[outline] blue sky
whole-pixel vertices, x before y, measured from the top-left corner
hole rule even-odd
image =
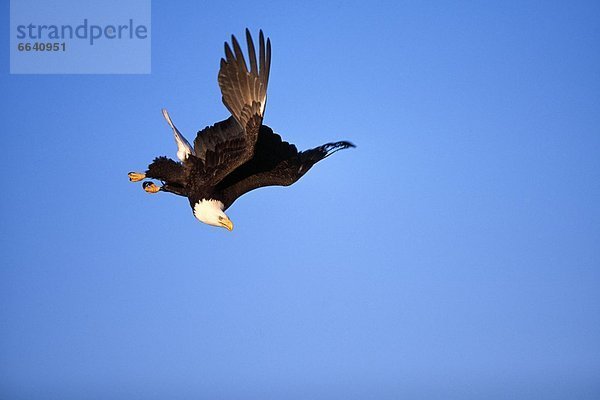
[[[0,65],[3,192],[1,199],[0,306],[0,397],[14,399],[187,399],[192,398],[289,399],[501,399],[597,399],[600,395],[600,63],[600,7],[597,2],[302,2],[203,3],[155,1],[152,7],[152,73],[148,75],[9,75],[8,49],[2,45]],[[193,218],[187,200],[166,194],[151,196],[127,180],[126,172],[143,169],[155,155],[175,156],[175,145],[159,109],[167,107],[179,128],[190,140],[198,129],[229,116],[221,103],[216,78],[223,43],[231,33],[242,35],[245,27],[264,30],[273,42],[273,61],[265,123],[302,149],[345,138],[359,146],[323,161],[292,188],[266,188],[244,196],[228,212],[236,227],[232,233],[203,225]],[[0,25],[0,33],[8,38],[8,24]]]

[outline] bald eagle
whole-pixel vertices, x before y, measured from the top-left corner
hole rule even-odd
[[[222,95],[222,100],[231,115],[228,119],[216,123],[198,132],[193,147],[178,130],[165,109],[161,111],[172,131],[177,145],[178,162],[166,157],[157,157],[148,167],[145,173],[133,172],[128,173],[130,181],[135,182],[151,179],[162,182],[160,186],[149,180],[143,182],[142,187],[148,193],[168,192],[188,198],[195,217],[203,223],[232,230],[234,225],[224,212],[229,207],[242,195],[257,188],[276,185],[287,186],[297,181],[315,164],[337,151],[356,146],[346,141],[327,143],[315,148],[299,152],[295,145],[286,142],[268,126],[262,124],[265,110],[271,59],[271,44],[268,38],[265,43],[263,32],[259,33],[259,48],[258,59],[250,32],[246,28],[246,37],[249,62],[249,69],[237,39],[232,35],[231,46],[225,42],[225,58],[221,58],[218,82]]]

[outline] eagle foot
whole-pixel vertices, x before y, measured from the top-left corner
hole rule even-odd
[[[128,175],[130,181],[133,182],[137,182],[142,180],[145,179],[146,175],[144,173],[134,172],[129,172]]]
[[[162,189],[160,188],[162,187],[158,186],[152,182],[148,181],[145,181],[142,186],[144,190],[148,193],[152,194],[157,193]]]

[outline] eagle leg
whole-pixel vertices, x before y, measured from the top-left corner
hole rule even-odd
[[[128,175],[130,181],[133,182],[137,182],[142,180],[146,178],[146,174],[137,172],[129,172]]]
[[[158,186],[154,183],[150,181],[147,181],[142,184],[143,189],[148,193],[153,194],[158,193],[161,189],[163,187],[159,186]]]

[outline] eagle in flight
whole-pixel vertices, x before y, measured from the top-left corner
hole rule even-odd
[[[286,142],[268,126],[262,124],[265,110],[271,58],[271,43],[260,30],[258,59],[250,32],[246,29],[249,69],[237,39],[232,34],[231,45],[225,43],[225,58],[221,59],[218,80],[224,104],[231,114],[229,118],[199,131],[192,146],[175,126],[166,110],[162,110],[163,115],[173,132],[177,148],[178,162],[166,157],[157,157],[149,166],[145,173],[129,172],[129,180],[135,182],[150,179],[161,181],[160,186],[149,180],[143,182],[142,187],[148,193],[168,192],[188,198],[195,217],[203,223],[232,230],[234,225],[224,212],[238,198],[249,191],[266,186],[288,186],[300,179],[313,165],[337,151],[356,146],[346,141],[327,143],[315,148],[299,152],[295,145]]]

